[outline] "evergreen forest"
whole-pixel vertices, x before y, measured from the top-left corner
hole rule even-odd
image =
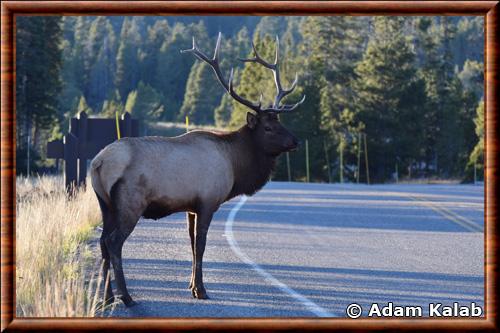
[[[127,112],[141,121],[143,134],[151,134],[154,125],[164,123],[185,123],[186,117],[193,126],[208,126],[223,130],[233,130],[244,125],[248,109],[230,98],[218,82],[211,68],[193,56],[179,51],[191,48],[193,36],[199,48],[212,55],[218,33],[222,32],[221,67],[227,79],[233,67],[236,92],[250,100],[257,101],[262,92],[264,104],[274,99],[275,89],[272,73],[264,67],[237,59],[253,57],[252,40],[261,56],[270,61],[274,58],[276,35],[280,40],[281,76],[287,87],[298,74],[298,88],[283,101],[292,104],[306,94],[306,101],[292,113],[280,116],[281,121],[303,142],[299,151],[280,156],[273,178],[281,181],[348,182],[376,183],[421,179],[472,181],[474,173],[483,174],[484,126],[484,24],[482,16],[322,16],[300,17],[242,16],[238,17],[224,16],[196,17],[192,16],[20,16],[16,18],[16,168],[18,174],[54,171],[55,162],[45,158],[47,142],[63,136],[68,130],[69,119],[84,111],[91,117],[113,117]]]

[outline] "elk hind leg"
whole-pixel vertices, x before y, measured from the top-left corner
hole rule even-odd
[[[191,290],[194,286],[195,264],[195,224],[196,214],[189,212],[187,214],[188,232],[189,230],[190,241],[192,253],[192,271],[190,279],[189,288]]]
[[[113,301],[114,297],[110,280],[110,275],[109,271],[111,258],[105,242],[107,234],[103,233],[100,239],[100,244],[102,256],[102,273],[104,284],[105,300],[105,304]]]
[[[134,229],[144,209],[144,203],[134,200],[129,199],[134,197],[126,190],[130,187],[124,186],[123,180],[119,180],[111,189],[111,199],[113,203],[113,216],[115,228],[105,239],[105,244],[110,256],[111,261],[113,265],[114,275],[117,293],[126,306],[130,307],[136,304],[132,299],[127,289],[122,264],[122,249],[125,241]]]
[[[103,221],[103,230],[100,239],[100,244],[102,259],[102,275],[104,280],[105,300],[106,303],[113,300],[114,297],[110,281],[109,268],[110,270],[110,257],[109,252],[105,243],[106,238],[114,227],[110,209],[97,193],[96,194],[99,204],[101,210]]]
[[[118,227],[109,235],[105,239],[105,244],[109,252],[114,271],[115,280],[117,293],[119,294],[119,298],[123,301],[126,306],[129,307],[135,305],[136,303],[131,297],[127,289],[122,265],[122,251],[123,245],[125,241],[132,231],[134,227],[130,228],[126,228]]]

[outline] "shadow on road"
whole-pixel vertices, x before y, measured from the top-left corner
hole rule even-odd
[[[251,273],[251,268],[243,263],[211,262],[204,263],[207,289],[211,299],[203,301],[193,299],[187,287],[191,264],[189,261],[136,259],[125,259],[124,264],[126,271],[134,275],[139,274],[143,277],[130,282],[130,290],[140,304],[132,309],[125,309],[122,305],[114,315],[140,317],[148,316],[159,317],[230,317],[234,313],[234,317],[285,316],[313,316],[291,299],[265,283],[248,285],[229,281],[225,282],[217,282],[235,275]],[[419,305],[426,307],[429,302],[440,302],[447,305],[454,302],[482,304],[483,294],[483,277],[453,274],[334,268],[278,265],[261,265],[261,267],[283,282],[291,286],[298,292],[312,300],[329,308],[335,315],[344,316],[345,307],[349,304],[355,302],[363,306],[368,306],[373,303],[381,303],[394,302],[398,304]],[[180,276],[184,277],[185,281],[179,281]]]
[[[412,199],[408,195],[418,196],[468,220],[483,226],[483,201],[481,188],[466,186],[368,186],[271,183],[245,203],[236,216],[234,227],[234,238],[242,252],[261,269],[270,275],[263,275],[240,259],[228,245],[225,226],[228,214],[238,199],[225,203],[215,215],[210,229],[204,263],[204,280],[210,299],[204,301],[193,299],[187,287],[191,272],[191,253],[184,214],[175,214],[159,221],[141,219],[124,248],[124,268],[131,294],[140,304],[130,310],[120,306],[113,315],[139,317],[308,317],[315,316],[305,304],[283,288],[279,288],[280,283],[336,316],[345,317],[346,306],[355,302],[366,308],[373,303],[422,306],[425,310],[430,302],[450,305],[454,302],[484,304],[484,258],[483,233],[470,231],[435,209]]]

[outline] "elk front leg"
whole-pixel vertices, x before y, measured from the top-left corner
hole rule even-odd
[[[194,267],[195,266],[193,286],[191,290],[193,297],[200,299],[208,299],[208,297],[203,283],[202,264],[203,256],[206,244],[206,240],[208,231],[212,218],[213,214],[212,210],[208,211],[204,211],[197,213],[195,229],[195,253],[194,257],[195,261]]]
[[[190,279],[189,288],[189,289],[193,289],[194,285],[195,265],[195,224],[196,214],[188,212],[187,214],[188,232],[189,230],[190,241],[192,253],[192,271]]]

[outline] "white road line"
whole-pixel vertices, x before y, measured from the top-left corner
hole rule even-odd
[[[225,232],[226,238],[233,252],[244,262],[249,265],[266,280],[271,283],[282,291],[300,302],[309,310],[319,317],[334,317],[334,315],[330,313],[325,309],[321,307],[289,287],[277,279],[254,262],[240,249],[237,242],[234,238],[233,231],[233,227],[234,219],[237,213],[247,200],[247,196],[241,196],[239,201],[231,210],[225,224]]]

